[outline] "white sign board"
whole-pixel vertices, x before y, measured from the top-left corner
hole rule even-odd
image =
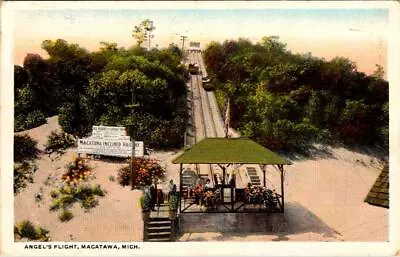
[[[126,135],[126,131],[124,127],[100,126],[92,126],[92,135],[87,138],[83,138],[78,140],[78,153],[85,153],[89,154],[110,156],[123,157],[130,157],[132,152],[132,144],[130,140],[130,137]],[[142,141],[135,141],[135,157],[144,157],[144,145]]]
[[[92,129],[92,135],[98,135],[103,136],[101,135],[108,136],[126,136],[126,132],[125,127],[121,127],[103,126],[93,126]]]
[[[89,138],[78,139],[78,153],[85,153],[89,154],[110,156],[123,157],[130,157],[132,150],[132,142],[128,140],[119,140],[107,139],[93,138],[89,137]],[[144,157],[144,146],[143,141],[135,141],[135,157]]]

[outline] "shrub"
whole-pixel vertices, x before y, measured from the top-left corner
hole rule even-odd
[[[174,211],[176,211],[178,207],[178,194],[176,193],[171,193],[169,197],[169,201],[168,202],[169,206],[169,210]]]
[[[47,123],[45,115],[39,110],[35,110],[32,112],[28,113],[28,114],[25,119],[25,129],[29,129],[40,126],[41,125]]]
[[[51,198],[53,198],[53,199],[58,197],[59,193],[60,192],[56,190],[52,190],[50,193]]]
[[[46,118],[44,114],[39,110],[34,110],[36,111],[31,112],[26,115],[21,114],[17,115],[15,115],[14,126],[14,131],[16,131],[16,132],[25,130],[40,126],[41,125],[47,123]]]
[[[52,131],[50,135],[48,137],[47,141],[45,145],[45,152],[49,154],[56,152],[62,153],[69,147],[74,146],[75,142],[74,137],[66,133],[62,132],[57,133],[57,131]]]
[[[109,179],[111,182],[115,182],[116,179],[115,178],[112,174],[111,176],[110,174]]]
[[[92,187],[92,193],[95,195],[101,196],[105,196],[105,191],[101,189],[100,185],[98,184]]]
[[[141,158],[135,158],[132,163],[133,167],[133,171],[135,178],[134,180],[135,186],[144,185],[150,185],[154,179],[158,179],[164,177],[165,171],[163,167],[161,167],[157,161],[153,159]],[[131,177],[130,166],[126,166],[121,168],[118,172],[118,176],[117,178],[120,184],[124,186],[130,185],[131,181]]]
[[[59,213],[58,217],[61,222],[67,222],[73,218],[73,216],[72,212],[65,208]]]
[[[98,205],[98,201],[96,197],[93,195],[92,195],[85,197],[81,202],[81,207],[85,209],[88,209],[96,207]]]
[[[20,233],[21,237],[25,237],[27,238],[34,239],[36,236],[36,230],[33,224],[29,220],[25,220],[21,222],[17,227]]]
[[[19,162],[25,160],[29,160],[34,159],[36,158],[39,151],[36,147],[38,142],[33,139],[27,134],[22,134],[24,135],[14,135],[14,160],[15,162]]]
[[[105,196],[106,192],[105,190],[101,189],[100,185],[91,186],[86,184],[85,186],[81,184],[72,186],[67,184],[67,185],[61,187],[58,191],[54,191],[50,192],[53,199],[52,203],[49,208],[52,211],[62,209],[62,212],[64,212],[75,203],[78,202],[80,203],[80,206],[86,210],[96,207],[98,204],[98,200],[96,196],[101,196],[101,197]],[[62,216],[61,212],[58,217]]]
[[[28,182],[33,184],[33,175],[37,168],[35,164],[34,163],[23,161],[25,162],[14,164],[14,185],[13,183],[14,190],[14,194],[16,194],[22,191],[22,189],[26,188]]]
[[[139,201],[142,211],[149,211],[151,208],[151,199],[149,195],[147,194],[143,194],[139,199]]]
[[[51,211],[57,210],[63,208],[70,207],[75,201],[75,200],[72,195],[61,195],[53,200],[51,205],[50,208]]]
[[[50,239],[48,235],[49,231],[39,226],[35,227],[32,223],[32,222],[28,220],[24,220],[16,225],[15,227],[14,225],[14,236],[16,237],[23,238],[27,238],[31,240],[45,241],[49,241]]]

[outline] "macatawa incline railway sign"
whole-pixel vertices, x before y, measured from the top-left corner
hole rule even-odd
[[[126,131],[124,127],[100,126],[92,126],[92,135],[86,138],[78,139],[78,153],[84,153],[88,154],[109,156],[122,157],[130,157],[132,153],[132,142],[130,141],[130,137],[126,135]],[[144,146],[143,141],[135,141],[135,157],[143,157],[144,153]]]

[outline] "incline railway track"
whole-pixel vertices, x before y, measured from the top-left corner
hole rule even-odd
[[[202,85],[201,75],[191,75],[191,90],[194,97],[196,96],[198,101],[199,109],[198,115],[200,115],[200,119],[195,119],[199,124],[195,123],[196,131],[201,131],[201,133],[196,133],[195,143],[204,138],[209,137],[218,137],[215,121],[210,102],[209,93],[205,91]],[[196,167],[201,176],[209,178],[213,182],[214,172],[214,167],[210,164],[205,165],[196,165]],[[202,74],[206,73],[200,54],[196,53],[189,53],[189,60],[193,63],[197,63]],[[195,101],[193,98],[193,104]]]

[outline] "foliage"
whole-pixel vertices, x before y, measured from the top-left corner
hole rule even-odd
[[[50,240],[50,238],[48,235],[49,231],[39,226],[35,227],[31,221],[27,220],[24,220],[20,222],[15,226],[14,227],[14,237],[19,239],[26,238],[30,240],[32,240],[46,242]]]
[[[216,98],[221,109],[225,109],[228,98],[231,105],[230,120],[230,126],[240,131],[243,135],[247,136],[269,148],[286,150],[307,151],[311,143],[320,141],[341,142],[348,145],[361,144],[387,146],[388,117],[384,108],[388,103],[388,83],[383,78],[383,69],[378,65],[375,73],[370,76],[358,71],[356,65],[346,58],[336,57],[329,61],[311,56],[311,54],[292,54],[277,37],[265,37],[261,42],[254,44],[247,39],[229,40],[222,43],[213,42],[209,44],[203,55],[209,76],[213,78],[212,83],[215,87]]]
[[[67,172],[62,175],[62,183],[59,189],[50,191],[50,195],[53,200],[49,208],[52,211],[63,209],[59,214],[59,219],[64,222],[70,220],[73,216],[68,209],[72,207],[74,203],[80,203],[80,206],[86,210],[96,207],[98,204],[98,196],[104,197],[106,193],[101,187],[100,185],[90,185],[87,181],[91,173],[92,175],[92,170],[81,157],[75,157],[71,163],[67,167]]]
[[[140,208],[141,206],[142,211],[149,211],[151,207],[151,199],[150,195],[149,195],[145,193],[139,198]]]
[[[101,189],[100,185],[96,185],[92,186],[88,184],[81,184],[66,185],[62,185],[59,190],[53,190],[50,194],[53,200],[49,208],[51,211],[62,210],[59,214],[60,220],[64,220],[63,216],[66,216],[67,221],[73,217],[69,212],[68,208],[72,207],[74,203],[78,202],[83,209],[88,210],[97,206],[99,202],[97,196],[104,197],[106,193],[103,189]]]
[[[66,133],[62,132],[57,133],[57,131],[52,131],[48,137],[47,141],[45,145],[45,152],[49,154],[53,153],[54,152],[64,152],[67,148],[75,145],[75,141],[73,137],[70,135]]]
[[[169,193],[169,197],[168,202],[169,210],[172,211],[176,211],[178,209],[178,205],[179,195],[177,191],[176,190],[176,185],[174,185],[172,189]]]
[[[77,95],[71,102],[63,103],[59,108],[59,123],[63,130],[67,133],[81,137],[87,135],[90,131],[90,127],[92,123],[91,111],[89,106],[90,104],[87,98],[83,95]]]
[[[21,131],[33,128],[41,125],[47,123],[47,121],[45,115],[39,110],[35,110],[31,112],[30,112],[25,115],[18,115],[15,117],[14,128],[15,131]]]
[[[14,190],[14,194],[16,194],[20,192],[25,188],[26,188],[28,183],[33,183],[33,175],[37,169],[36,165],[32,162],[24,161],[21,163],[15,163],[14,166],[14,182],[13,186]]]
[[[165,174],[165,169],[159,164],[157,160],[146,158],[134,158],[132,162],[132,167],[135,178],[135,186],[146,185],[150,185],[157,179],[162,178]],[[117,179],[122,186],[126,186],[131,184],[131,169],[129,165],[119,169]]]
[[[67,209],[64,208],[59,214],[58,217],[61,222],[66,222],[70,221],[73,217],[73,213]]]
[[[167,48],[146,50],[139,47],[134,47],[127,50],[112,42],[100,42],[100,50],[91,52],[74,43],[70,43],[62,39],[42,41],[42,47],[50,57],[45,59],[36,54],[28,54],[24,61],[24,66],[15,66],[14,76],[15,80],[15,130],[17,131],[36,126],[45,121],[44,117],[57,114],[63,131],[69,134],[81,137],[89,134],[92,126],[96,124],[115,126],[124,126],[131,125],[136,128],[135,135],[147,145],[152,148],[176,148],[182,146],[187,120],[185,83],[187,71],[181,63],[182,54],[177,46],[172,45]],[[155,27],[152,21],[146,19],[140,26],[145,36],[144,40],[150,40]]]
[[[265,187],[261,186],[252,186],[249,188],[245,188],[245,194],[249,203],[257,204],[261,204],[267,201],[268,202],[275,202],[274,193],[273,191]]]
[[[169,210],[174,211],[176,211],[178,207],[178,194],[172,194],[169,196],[168,207],[169,205]]]
[[[146,19],[147,20],[143,20],[138,26],[135,26],[133,32],[132,37],[136,40],[137,44],[138,47],[142,47],[141,46],[145,40],[148,40],[148,49],[150,49],[151,44],[151,40],[154,36],[152,33],[153,30],[155,30],[155,28],[152,20]]]
[[[23,134],[21,135],[14,135],[14,161],[16,162],[20,162],[26,160],[31,160],[36,158],[38,154],[39,150],[36,148],[37,144],[37,141],[33,139],[27,134]]]
[[[73,161],[67,166],[67,172],[62,175],[62,179],[67,185],[73,184],[77,185],[79,183],[83,181],[87,181],[90,175],[94,174],[93,173],[92,169],[88,166],[83,158],[79,157],[75,157]]]

